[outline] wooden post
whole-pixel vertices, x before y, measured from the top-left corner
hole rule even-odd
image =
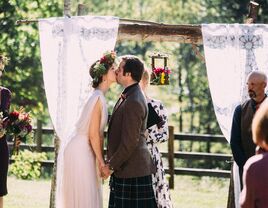
[[[71,14],[71,0],[64,0],[64,8],[63,15],[65,16],[69,16],[70,18]]]
[[[59,143],[60,143],[59,139],[55,133],[54,137],[55,155],[54,165],[53,169],[53,173],[51,183],[50,199],[50,203],[49,208],[56,208],[55,200],[56,188],[56,182],[57,164],[57,159],[59,147]],[[71,0],[64,0],[64,8],[63,15],[66,16],[71,16]]]
[[[36,150],[37,152],[41,152],[42,150],[42,122],[41,120],[37,120],[37,127],[35,136],[36,140]]]
[[[246,21],[245,19],[245,24],[251,24],[256,22],[259,9],[259,5],[260,6],[257,2],[253,1],[250,1],[248,8],[249,8],[249,12]],[[227,208],[231,208],[235,207],[235,206],[237,199],[235,199],[234,186],[234,182],[233,177],[234,179],[233,165],[235,164],[232,164],[231,169],[230,181],[228,197],[227,206]]]
[[[60,141],[55,132],[54,135],[54,145],[55,157],[53,169],[53,173],[51,183],[50,201],[50,205],[49,208],[56,208],[55,200],[56,188],[56,184],[57,162],[58,152],[60,144]]]
[[[55,155],[54,165],[53,169],[53,173],[51,183],[50,201],[50,203],[49,207],[52,208],[56,208],[55,200],[56,186],[56,182],[57,164],[57,159],[59,147],[59,138],[58,138],[55,133],[54,137]],[[71,0],[64,0],[64,8],[63,15],[66,16],[71,16]]]
[[[179,105],[180,103],[179,110],[179,131],[182,132],[183,130],[183,126],[182,111],[182,101],[183,93],[182,78],[182,69],[180,65],[179,67],[178,79],[179,83],[178,81],[179,85]]]
[[[170,176],[169,179],[169,187],[170,189],[174,189],[174,128],[173,126],[169,126],[169,132],[168,149],[168,155],[169,171]]]
[[[248,8],[249,8],[249,13],[246,20],[245,21],[246,24],[249,24],[256,23],[259,10],[260,5],[256,2],[254,1],[250,1]]]

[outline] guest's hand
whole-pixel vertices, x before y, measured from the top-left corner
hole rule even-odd
[[[147,128],[144,133],[146,138],[150,137],[149,136],[149,133]]]
[[[20,146],[21,142],[20,138],[18,137],[17,139],[16,137],[15,146],[17,148]]]

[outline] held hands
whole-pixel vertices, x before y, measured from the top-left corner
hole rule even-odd
[[[100,174],[100,177],[104,179],[104,180],[108,178],[111,174],[111,172],[109,168],[109,165],[104,163],[100,163],[99,161],[98,166]]]
[[[103,179],[107,179],[111,174],[111,172],[109,168],[109,165],[107,164],[101,168],[101,176]]]

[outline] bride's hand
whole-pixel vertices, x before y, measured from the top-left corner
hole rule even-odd
[[[100,178],[101,176],[103,179],[103,174],[102,170],[105,165],[105,163],[103,162],[98,161],[98,166]]]
[[[108,178],[111,174],[110,170],[108,165],[104,165],[106,166],[102,167],[101,172],[102,177],[104,180]]]

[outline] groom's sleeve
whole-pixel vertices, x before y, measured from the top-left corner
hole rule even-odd
[[[127,161],[136,148],[141,138],[141,128],[145,117],[146,111],[142,105],[142,104],[136,101],[130,101],[124,105],[123,114],[122,124],[120,128],[121,132],[121,141],[119,146],[117,150],[114,154],[109,161],[110,166],[115,170],[115,171],[120,169],[120,168],[126,160]]]

